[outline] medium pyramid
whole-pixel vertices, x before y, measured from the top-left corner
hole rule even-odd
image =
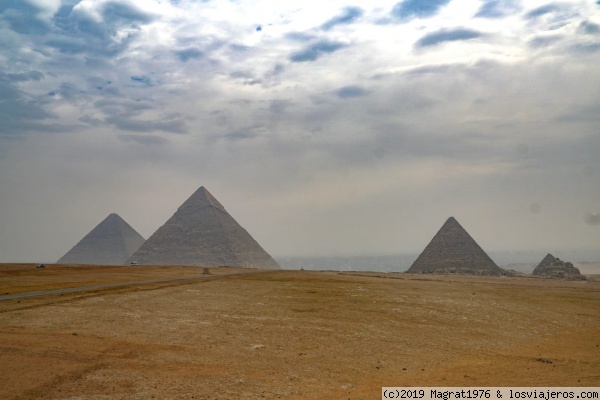
[[[144,242],[144,238],[117,214],[112,213],[108,216],[62,257],[56,262],[60,264],[86,264],[109,265],[123,265],[128,259]]]
[[[250,234],[235,221],[224,208],[204,187],[200,187],[197,191],[188,198],[178,209],[173,216],[148,239],[129,260],[144,265],[190,265],[212,267],[220,266],[276,269],[280,267],[271,256],[254,240]]]
[[[443,274],[447,273],[462,274],[485,275],[503,275],[503,270],[496,265],[493,261],[464,229],[454,217],[450,217],[441,228],[408,270],[407,273],[432,273]]]

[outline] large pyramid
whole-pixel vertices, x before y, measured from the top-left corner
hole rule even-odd
[[[211,267],[220,266],[276,269],[280,267],[271,256],[252,238],[250,234],[235,221],[224,208],[204,187],[201,187],[181,205],[173,216],[148,239],[130,259],[131,262],[136,262],[142,265],[190,265]]]
[[[450,217],[441,228],[408,270],[407,273],[465,274],[482,275],[503,275],[503,270],[496,265],[493,261],[464,229],[454,217]]]
[[[109,265],[123,265],[128,259],[144,242],[144,238],[117,214],[113,213],[108,216],[62,257],[56,262],[60,264],[86,264]]]

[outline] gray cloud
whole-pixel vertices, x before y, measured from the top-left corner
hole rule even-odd
[[[396,4],[391,11],[391,15],[394,19],[401,20],[407,20],[413,18],[425,18],[433,16],[439,12],[442,7],[450,3],[451,0],[405,0]]]
[[[77,88],[67,83],[63,83],[60,87],[60,91],[50,92],[51,96],[45,95],[32,95],[20,89],[17,84],[24,82],[39,82],[44,80],[45,75],[38,71],[28,71],[19,73],[8,73],[0,72],[0,121],[0,136],[12,136],[29,132],[46,132],[51,133],[70,132],[84,128],[80,125],[59,123],[55,122],[56,117],[53,113],[46,110],[51,100],[52,95],[60,94],[72,102],[77,95]]]
[[[87,97],[84,91],[79,89],[76,85],[68,82],[65,82],[60,84],[59,88],[48,93],[49,96],[54,97],[59,96],[64,99],[70,102],[76,102],[82,98]]]
[[[257,85],[262,83],[263,81],[260,79],[256,78],[252,72],[246,71],[233,71],[228,75],[231,77],[242,82],[245,85]]]
[[[44,78],[44,74],[38,71],[30,71],[19,73],[5,73],[0,71],[0,81],[11,82],[39,81]]]
[[[316,43],[310,45],[304,49],[298,52],[294,53],[289,57],[290,61],[295,62],[308,62],[315,61],[324,55],[332,53],[344,48],[348,46],[344,43],[332,41],[323,40]]]
[[[354,22],[364,14],[364,12],[361,8],[357,7],[346,7],[341,14],[337,16],[332,18],[321,25],[321,28],[325,30],[329,30],[333,28],[338,25],[342,25],[349,24]]]
[[[515,14],[521,10],[521,0],[484,0],[482,5],[478,11],[475,16],[485,18],[500,18]]]
[[[339,89],[335,91],[336,96],[343,99],[366,96],[370,92],[363,87],[354,85],[349,85],[351,86],[346,86]]]
[[[544,36],[537,36],[531,39],[528,43],[530,47],[535,48],[543,48],[551,46],[556,43],[560,41],[564,37],[561,35],[548,35]]]
[[[293,104],[290,100],[281,100],[277,99],[271,101],[269,106],[269,110],[273,113],[277,114],[281,114],[285,113],[288,108]]]
[[[278,63],[271,69],[267,71],[264,75],[265,78],[268,79],[274,78],[278,76],[284,72],[286,67],[282,64]]]
[[[96,91],[101,91],[103,95],[109,94],[107,95],[114,96],[119,95],[119,91],[118,88],[114,87],[113,82],[104,78],[97,76],[92,76],[86,79],[88,88],[98,90]]]
[[[102,4],[97,10],[103,20],[99,21],[89,15],[81,8],[75,8],[76,3],[63,5],[52,18],[53,27],[43,44],[59,51],[64,54],[95,57],[99,56],[110,57],[121,53],[126,50],[129,46],[138,36],[141,25],[149,23],[155,20],[156,16],[134,7],[130,4],[114,1],[110,1]],[[127,30],[126,35],[117,35],[117,32]]]
[[[140,83],[144,85],[145,86],[149,86],[147,87],[153,86],[152,83],[151,79],[147,76],[145,75],[134,75],[136,76],[131,76],[130,78],[132,81]]]
[[[579,27],[579,31],[585,34],[594,35],[598,34],[600,31],[600,25],[588,21],[584,21],[580,23]]]
[[[458,67],[460,68],[464,66],[453,64],[443,64],[441,65],[428,65],[420,67],[413,68],[406,71],[407,74],[415,75],[434,74],[441,74],[450,72],[454,71]]]
[[[105,121],[102,119],[93,117],[89,115],[85,115],[77,119],[81,122],[88,125],[96,127],[99,127],[105,124]]]
[[[41,126],[38,121],[46,120],[53,116],[43,108],[43,102],[36,98],[20,90],[7,82],[0,79],[0,115],[1,124],[0,125],[0,134],[12,134],[34,130],[38,130]]]
[[[529,19],[533,19],[541,16],[559,11],[561,8],[558,4],[554,3],[553,3],[542,6],[541,6],[530,11],[525,14],[524,18]]]
[[[454,28],[450,29],[444,29],[427,34],[421,38],[415,43],[415,47],[422,48],[437,45],[441,43],[455,41],[464,41],[478,38],[483,36],[482,33],[475,30],[463,28]]]
[[[115,115],[128,115],[132,116],[139,115],[141,112],[151,110],[157,106],[152,103],[153,102],[141,100],[135,100],[124,98],[120,98],[104,97],[96,100],[93,104],[96,109],[108,115],[114,114]]]
[[[168,144],[169,140],[165,138],[159,136],[151,135],[137,135],[125,134],[121,134],[117,136],[121,141],[126,142],[132,142],[140,144],[147,146],[160,146]]]
[[[5,21],[10,29],[20,34],[25,34],[40,35],[48,33],[51,30],[47,23],[36,17],[36,15],[39,10],[34,6],[25,1],[17,0],[4,0],[0,6],[0,21]]]
[[[56,49],[63,53],[70,54],[80,54],[89,51],[90,49],[89,43],[86,43],[85,39],[81,38],[73,38],[60,37],[56,38],[47,40],[44,44],[51,47]],[[111,51],[110,53],[115,54],[121,51],[120,49]]]
[[[105,122],[125,131],[142,132],[162,131],[165,132],[182,134],[187,132],[186,122],[178,115],[168,115],[159,119],[155,118],[151,120],[142,120],[132,118],[128,115],[119,114],[121,115],[111,115],[105,118]]]
[[[102,15],[104,20],[113,23],[118,22],[116,23],[131,25],[138,23],[148,23],[154,20],[157,17],[141,9],[139,9],[129,4],[118,1],[105,2],[102,8]]]
[[[285,34],[285,37],[290,40],[301,42],[307,42],[312,40],[316,38],[317,37],[313,34],[309,34],[304,32],[290,32]]]
[[[263,136],[261,131],[261,127],[255,127],[249,128],[241,129],[229,132],[219,136],[214,137],[213,139],[222,139],[231,142],[249,141]]]
[[[248,52],[252,48],[249,46],[238,44],[230,44],[229,47],[232,51],[241,53]]]
[[[93,104],[96,110],[103,115],[100,117],[92,117],[89,115],[84,115],[79,120],[92,126],[111,125],[124,131],[137,132],[147,132],[158,131],[181,134],[187,133],[188,129],[185,116],[176,112],[168,113],[161,110],[161,105],[151,101],[133,100],[124,99],[120,97],[112,97],[108,96],[95,101]]]
[[[204,57],[204,56],[203,52],[196,48],[187,48],[189,49],[181,50],[176,52],[177,57],[183,62],[187,62],[191,59],[199,59]]]
[[[588,54],[595,53],[599,51],[600,51],[600,43],[578,43],[571,47],[572,50],[578,53],[590,53]]]

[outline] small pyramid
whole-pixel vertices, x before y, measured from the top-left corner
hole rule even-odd
[[[450,217],[432,239],[417,259],[407,271],[407,273],[465,274],[480,275],[503,275],[503,270],[497,266],[494,262],[473,239],[458,222],[454,217]]]
[[[533,271],[531,275],[558,279],[581,280],[586,280],[586,276],[581,274],[578,268],[574,267],[572,263],[563,261],[548,253]]]
[[[84,264],[107,265],[123,265],[127,260],[144,242],[144,238],[117,214],[111,213],[70,250],[56,262],[59,264]]]
[[[178,209],[173,216],[148,239],[130,259],[131,262],[136,262],[141,265],[186,265],[212,267],[219,266],[278,269],[279,265],[275,261],[225,209],[204,187],[200,187],[197,191],[188,198]]]

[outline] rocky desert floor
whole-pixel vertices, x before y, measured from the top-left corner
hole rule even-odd
[[[154,399],[381,399],[381,386],[600,386],[600,281],[575,282],[523,277],[429,276],[424,275],[298,271],[259,271],[249,274],[238,274],[241,270],[222,268],[210,270],[215,278],[140,284],[121,287],[0,301],[0,399],[68,399],[73,400]],[[0,265],[0,295],[115,282],[135,282],[202,275],[202,267],[98,267],[49,265],[41,270],[32,265]]]

